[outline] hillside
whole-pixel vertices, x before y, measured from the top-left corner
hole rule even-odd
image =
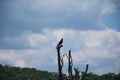
[[[27,68],[15,67],[6,65],[4,66],[0,64],[0,80],[57,80],[58,76],[57,74],[58,73],[45,71],[37,70],[34,68]]]
[[[37,70],[34,68],[27,68],[15,67],[6,65],[4,66],[0,64],[0,80],[58,80],[58,74],[55,72],[51,72],[39,70]],[[85,80],[120,80],[120,73],[118,74],[110,73],[101,75],[101,76],[96,74],[90,73],[88,73],[85,78]],[[64,73],[64,78],[67,79],[67,77]]]

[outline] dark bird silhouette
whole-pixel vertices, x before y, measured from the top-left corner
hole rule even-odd
[[[63,41],[63,37],[59,42],[59,45],[62,45]]]
[[[71,48],[69,51],[69,55],[71,52]]]

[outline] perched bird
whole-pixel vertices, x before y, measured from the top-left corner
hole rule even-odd
[[[63,41],[63,37],[59,42],[59,45],[62,45]]]
[[[69,51],[69,55],[71,52],[71,48]]]
[[[63,41],[63,37],[58,43],[56,47],[58,49],[62,47],[63,45],[62,46]]]

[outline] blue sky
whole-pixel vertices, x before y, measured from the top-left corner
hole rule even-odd
[[[18,0],[0,0],[0,63],[6,65],[10,65],[24,67],[33,67],[41,70],[56,71],[57,73],[57,55],[56,50],[55,48],[58,41],[62,38],[64,38],[64,46],[61,51],[61,55],[64,55],[64,53],[67,53],[69,49],[71,49],[74,62],[74,67],[78,67],[81,69],[79,70],[84,70],[85,65],[90,64],[89,71],[98,74],[102,74],[110,72],[120,73],[120,64],[119,60],[120,54],[120,14],[120,1],[118,0]],[[65,64],[63,68],[63,72],[66,73],[67,71],[67,60],[65,56],[64,59]]]

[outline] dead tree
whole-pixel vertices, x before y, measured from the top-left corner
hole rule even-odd
[[[78,68],[74,68],[75,74],[74,78],[75,80],[79,80],[79,76],[80,78],[79,73],[80,72]]]
[[[56,47],[57,51],[58,61],[58,68],[59,76],[59,80],[63,80],[62,73],[62,68],[64,63],[63,62],[63,58],[61,58],[60,53],[60,49],[63,45],[62,46],[63,40],[62,38],[58,43]]]
[[[80,80],[83,80],[84,78],[87,73],[89,65],[87,63],[86,65],[86,69],[85,70],[80,77]]]
[[[71,50],[69,50],[68,56],[66,53],[66,55],[68,59],[68,70],[69,80],[72,80],[73,78],[72,68],[73,64],[73,60],[71,54]]]
[[[79,73],[80,72],[78,68],[74,68],[75,72],[75,80],[83,80],[86,74],[87,74],[88,68],[89,65],[87,63],[85,71],[81,73],[83,74],[80,76]]]
[[[73,77],[72,70],[73,62],[71,54],[71,50],[69,50],[68,56],[66,53],[66,55],[68,59],[68,68],[69,80],[83,80],[86,74],[87,74],[88,68],[89,65],[87,63],[85,71],[84,71],[80,77],[79,72],[80,72],[78,68],[74,68],[75,72],[74,79]],[[60,50],[63,45],[62,46],[63,40],[62,38],[58,43],[56,47],[57,51],[58,61],[58,68],[59,76],[59,80],[63,80],[62,72],[62,68],[64,64],[63,61],[63,57],[61,57],[60,52]]]

